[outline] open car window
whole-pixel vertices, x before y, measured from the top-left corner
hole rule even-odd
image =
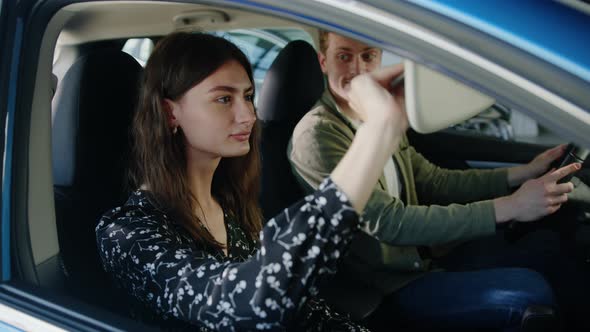
[[[448,132],[462,133],[497,138],[502,140],[533,143],[540,144],[555,145],[563,143],[563,140],[549,129],[543,126],[529,116],[517,110],[511,109],[500,104],[496,104],[491,107],[483,111],[479,114],[461,123],[452,126],[445,130]]]

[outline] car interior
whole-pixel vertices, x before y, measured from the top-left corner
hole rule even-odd
[[[23,184],[14,196],[25,198],[14,226],[13,273],[25,283],[52,294],[53,300],[91,315],[94,307],[125,317],[132,317],[125,294],[115,288],[101,266],[97,252],[94,230],[100,216],[107,210],[124,202],[130,189],[126,180],[129,145],[128,131],[137,97],[139,79],[150,51],[159,38],[173,31],[201,31],[219,34],[244,45],[247,55],[260,71],[260,84],[256,86],[257,115],[262,125],[262,189],[260,201],[266,220],[301,197],[303,192],[292,175],[285,151],[294,125],[315,103],[324,90],[324,80],[317,60],[318,26],[268,14],[244,10],[237,7],[165,2],[95,1],[68,5],[56,11],[43,32],[35,79],[31,113],[24,116],[30,119],[22,135],[27,147],[19,157],[27,161],[27,167],[19,171],[17,181]],[[500,115],[476,120],[492,127],[504,113],[507,124],[513,110],[466,86],[463,92],[473,97],[474,102],[462,112],[452,116],[436,118],[426,116],[429,101],[422,95],[446,85],[450,79],[436,72],[424,74],[427,69],[406,60],[406,67],[415,69],[406,73],[405,81],[413,98],[408,98],[408,109],[426,108],[411,113],[412,129],[408,135],[413,146],[438,166],[460,169],[497,167],[525,163],[549,147],[566,142],[531,119],[537,132],[550,139],[530,140],[484,134],[476,129],[460,130],[453,126],[463,121],[475,122],[475,117],[483,111]],[[360,295],[341,299],[344,308],[357,308],[351,315],[360,321],[376,308],[364,306]],[[590,223],[590,210],[586,204],[563,212]],[[580,243],[580,260],[590,259],[590,244]],[[391,53],[392,62],[400,61],[396,53]]]

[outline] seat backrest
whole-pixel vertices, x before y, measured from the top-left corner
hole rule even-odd
[[[264,80],[259,99],[258,116],[263,126],[261,145],[262,163],[261,206],[266,219],[271,218],[304,195],[303,189],[293,174],[287,155],[287,146],[294,128],[298,122],[313,106],[321,96],[325,88],[324,79],[315,50],[307,42],[295,41],[288,44],[279,54],[271,66]],[[374,287],[366,287],[353,278],[356,270],[349,264],[340,264],[337,275],[325,280],[319,285],[322,297],[333,307],[349,314],[353,319],[360,320],[377,308],[382,296]],[[361,231],[352,245],[371,246],[369,252],[381,251],[377,248],[380,244]],[[355,287],[350,287],[351,282],[355,282]]]
[[[129,148],[129,129],[137,97],[139,78],[143,69],[131,56],[121,51],[108,50],[91,53],[80,58],[69,68],[57,89],[52,108],[52,151],[55,205],[60,251],[70,288],[78,296],[90,302],[109,305],[113,302],[107,289],[110,281],[101,265],[96,244],[95,227],[101,215],[109,209],[122,204],[126,196],[125,173]]]
[[[261,152],[262,158],[261,206],[266,220],[272,217],[303,196],[303,192],[291,170],[287,155],[287,146],[294,128],[297,123],[313,106],[320,97],[324,90],[324,84],[323,75],[318,60],[316,52],[310,44],[304,41],[299,40],[288,43],[281,51],[268,70],[259,95],[257,113],[262,126]]]

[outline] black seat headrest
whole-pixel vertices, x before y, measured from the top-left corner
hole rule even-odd
[[[137,97],[137,90],[142,68],[134,58],[121,51],[108,50],[89,54],[77,60],[66,73],[56,92],[52,114],[52,147],[54,184],[58,186],[77,187],[96,187],[95,189],[113,194],[114,187],[120,187],[124,174],[125,162],[121,157],[126,154],[128,142],[128,132]]]
[[[289,43],[283,48],[267,72],[259,97],[257,110],[259,119],[264,122],[275,121],[296,123],[314,104],[324,91],[323,75],[318,60],[316,51],[308,42],[297,40]]]
[[[265,218],[269,219],[286,207],[301,198],[304,194],[293,174],[286,154],[288,143],[294,128],[299,120],[309,111],[320,97],[324,90],[324,83],[323,76],[316,53],[312,46],[306,42],[298,40],[289,43],[279,54],[272,64],[265,77],[258,102],[258,115],[262,125],[262,138],[260,146],[262,158],[262,173],[260,202]]]

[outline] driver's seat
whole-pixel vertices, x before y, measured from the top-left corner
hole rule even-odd
[[[281,51],[271,66],[264,81],[259,99],[258,116],[262,124],[262,138],[261,142],[262,168],[261,205],[265,219],[269,219],[304,196],[302,184],[296,179],[287,156],[287,147],[294,128],[301,118],[311,109],[321,96],[325,88],[323,74],[314,48],[305,41],[292,41]],[[346,276],[349,272],[345,266],[340,266],[339,277],[330,278],[321,286],[322,296],[336,309],[350,314],[351,318],[358,320],[363,319],[377,307],[380,297],[373,288],[359,286],[350,288]],[[370,236],[359,232],[360,241],[355,242],[365,245],[379,245],[374,240],[362,241]]]
[[[287,155],[287,147],[294,128],[298,122],[313,106],[320,97],[324,90],[323,75],[317,57],[317,53],[309,43],[301,40],[289,42],[281,51],[268,70],[259,96],[257,114],[262,126],[261,149],[262,161],[261,206],[266,220],[275,216],[283,209],[303,197],[304,193],[292,172]]]

